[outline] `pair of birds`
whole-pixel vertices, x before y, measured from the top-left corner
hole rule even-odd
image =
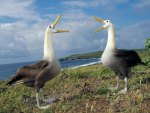
[[[49,104],[45,106],[41,106],[40,103],[39,99],[42,99],[42,101],[49,102],[51,101],[48,99],[44,99],[43,95],[42,94],[42,89],[45,83],[53,78],[59,74],[61,70],[61,66],[54,53],[52,42],[52,37],[54,33],[58,33],[69,32],[68,30],[56,30],[55,27],[61,17],[62,16],[58,16],[55,21],[51,25],[47,27],[45,34],[44,45],[44,55],[43,60],[42,60],[38,62],[37,63],[22,67],[17,71],[15,76],[6,84],[11,85],[15,83],[21,83],[27,86],[35,88],[36,94],[37,107],[41,109],[45,109],[49,107],[51,105]],[[137,53],[134,51],[120,50],[116,48],[115,39],[115,30],[113,24],[109,21],[111,20],[105,20],[95,17],[94,17],[97,21],[102,22],[104,25],[95,31],[97,32],[99,31],[107,28],[108,30],[108,39],[106,47],[103,53],[101,58],[102,64],[109,68],[113,70],[117,76],[117,86],[113,88],[116,89],[118,89],[119,83],[118,85],[119,76],[124,76],[125,78],[125,88],[118,92],[125,94],[127,91],[127,79],[131,70],[131,67],[133,67],[138,64],[144,64],[141,60]]]

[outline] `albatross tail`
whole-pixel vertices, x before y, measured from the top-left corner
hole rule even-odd
[[[150,65],[148,63],[150,62],[142,62],[142,61],[138,64],[145,66],[150,67]]]
[[[11,79],[11,80],[6,83],[6,85],[10,85],[9,86],[17,82],[18,81],[22,80],[23,77],[24,79],[24,75],[18,75],[20,76],[16,75],[12,78]]]

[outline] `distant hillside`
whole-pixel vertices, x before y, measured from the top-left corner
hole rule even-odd
[[[98,51],[94,52],[86,53],[80,54],[76,54],[65,57],[60,59],[61,60],[68,60],[81,59],[95,58],[100,58],[100,56],[101,56],[103,51]]]
[[[61,60],[70,60],[79,59],[83,59],[96,58],[100,58],[102,54],[103,51],[95,51],[97,52],[84,53],[80,54],[76,54],[72,55],[62,58],[59,59]],[[138,52],[142,52],[146,50],[144,49],[133,49]]]

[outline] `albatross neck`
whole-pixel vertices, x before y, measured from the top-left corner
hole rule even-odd
[[[44,60],[48,60],[51,61],[55,59],[55,56],[52,43],[52,35],[53,33],[47,30],[45,33],[44,46]]]
[[[109,49],[113,50],[116,49],[115,35],[115,30],[113,25],[111,25],[108,29],[108,37],[107,44],[105,50],[107,49],[111,50]]]

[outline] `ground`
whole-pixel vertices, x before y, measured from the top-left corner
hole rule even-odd
[[[101,64],[96,64],[98,65],[89,66],[76,69],[66,69],[61,72],[57,77],[50,81],[46,83],[43,90],[45,97],[52,97],[56,96],[60,98],[56,102],[52,104],[50,108],[45,110],[41,110],[36,107],[35,92],[33,88],[30,88],[20,84],[21,85],[6,86],[6,81],[0,81],[0,113],[150,113],[150,67],[142,66],[136,66],[132,71],[134,76],[129,79],[128,90],[127,94],[117,94],[117,91],[112,91],[108,88],[115,85],[115,76],[113,72],[105,67]],[[140,55],[145,62],[149,56],[145,53]],[[124,87],[124,81],[120,79],[120,85],[119,90]]]

